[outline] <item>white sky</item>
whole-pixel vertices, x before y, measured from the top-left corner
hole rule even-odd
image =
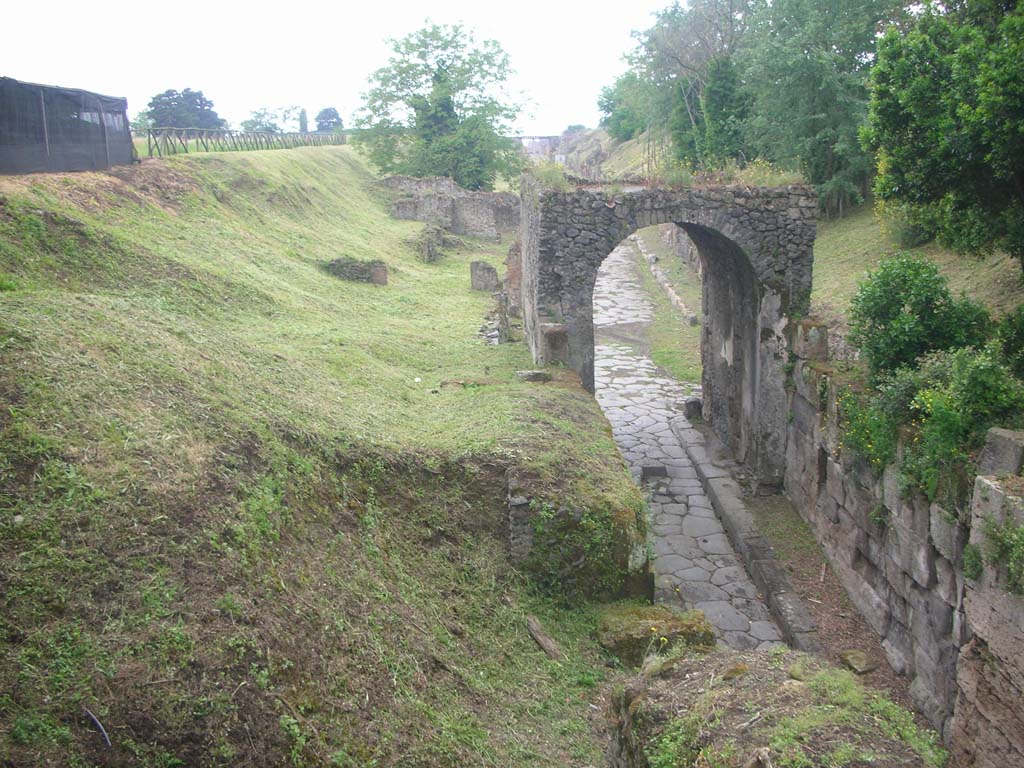
[[[388,61],[387,38],[400,37],[422,26],[427,18],[436,23],[462,23],[474,30],[478,39],[495,38],[510,56],[516,74],[509,87],[532,101],[515,126],[524,135],[552,135],[577,122],[595,128],[599,116],[596,106],[599,91],[626,68],[621,56],[632,47],[631,31],[646,29],[653,23],[653,13],[668,5],[671,0],[595,1],[494,3],[483,0],[434,0],[425,3],[364,0],[358,3],[276,2],[174,2],[57,0],[50,2],[6,3],[0,28],[0,76],[127,97],[130,118],[145,107],[152,96],[169,88],[202,90],[214,103],[214,109],[236,127],[254,108],[304,105],[311,119],[323,106],[336,106],[348,126],[371,72]]]

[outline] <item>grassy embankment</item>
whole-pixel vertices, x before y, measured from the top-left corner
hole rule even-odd
[[[180,157],[107,174],[34,176],[0,179],[0,754],[9,766],[204,765],[584,765],[598,762],[594,702],[607,671],[590,638],[593,612],[585,605],[570,609],[531,593],[506,556],[502,474],[511,465],[533,478],[539,493],[572,506],[602,511],[627,526],[639,503],[595,403],[573,383],[524,384],[513,373],[530,364],[523,345],[485,346],[475,333],[492,300],[468,290],[468,261],[481,258],[497,264],[507,247],[473,242],[435,265],[420,264],[406,243],[422,225],[391,220],[361,160],[347,147]],[[320,264],[340,256],[383,259],[390,269],[387,287],[343,282],[324,273]],[[560,665],[540,654],[524,630],[525,612],[536,611],[569,655]],[[107,748],[88,710],[104,725],[113,746]]]
[[[964,293],[986,305],[995,316],[999,317],[1014,309],[1024,301],[1019,262],[1002,253],[980,258],[957,254],[934,243],[907,249],[900,248],[886,232],[886,227],[869,206],[864,206],[841,219],[819,222],[815,250],[812,298],[812,316],[845,327],[845,317],[859,280],[885,256],[903,250],[924,255],[939,265],[942,272],[949,278],[951,290],[956,294]]]

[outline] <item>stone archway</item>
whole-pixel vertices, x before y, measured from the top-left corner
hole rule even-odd
[[[526,338],[537,363],[563,362],[577,371],[584,387],[593,392],[594,340],[592,296],[599,265],[620,242],[639,228],[670,222],[683,228],[696,246],[702,262],[704,324],[701,347],[706,419],[739,459],[753,469],[764,482],[780,482],[784,472],[787,409],[786,382],[788,355],[787,329],[790,318],[808,313],[818,198],[809,187],[759,188],[723,187],[677,191],[650,190],[617,194],[583,191],[560,193],[541,190],[531,179],[524,178],[522,190],[522,301]]]

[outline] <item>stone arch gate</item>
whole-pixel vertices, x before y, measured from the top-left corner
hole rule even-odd
[[[673,222],[685,230],[702,258],[704,323],[701,344],[705,418],[737,457],[765,482],[780,483],[784,472],[788,409],[786,385],[791,320],[808,313],[818,196],[810,187],[756,188],[730,187],[689,189],[681,191],[648,190],[625,193],[581,191],[562,193],[541,190],[534,180],[524,177],[522,187],[522,305],[527,341],[537,364],[563,362],[577,371],[585,388],[594,392],[593,292],[599,264],[620,242],[639,228]]]

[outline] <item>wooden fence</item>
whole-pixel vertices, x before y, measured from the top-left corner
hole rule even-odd
[[[284,149],[305,146],[341,145],[346,143],[346,136],[342,134],[296,133],[267,133],[212,129],[156,128],[133,132],[133,137],[136,141],[137,151],[142,154],[141,133],[145,134],[145,150],[148,157],[159,157],[194,152],[241,151],[247,150]]]

